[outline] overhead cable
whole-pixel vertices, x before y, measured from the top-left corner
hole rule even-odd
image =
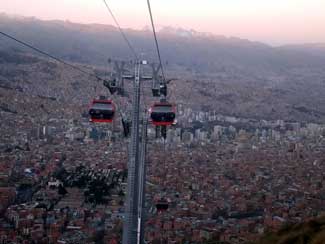
[[[116,18],[112,10],[109,6],[106,0],[103,0],[104,3],[108,11],[113,19],[121,34],[123,38],[127,44],[134,56],[136,60],[138,60],[138,56],[135,50],[126,36],[124,32]]]
[[[4,36],[21,44],[22,45],[27,47],[50,58],[54,60],[58,61],[58,62],[70,67],[71,68],[89,76],[93,77],[100,81],[105,81],[105,79],[103,79],[100,77],[94,74],[84,70],[61,59],[45,52],[23,41],[19,40],[16,38],[8,34],[1,31],[0,30],[0,34]]]
[[[159,61],[161,68],[162,73],[163,81],[166,82],[166,80],[163,67],[161,58],[159,46],[154,23],[153,16],[150,3],[150,0],[147,0],[147,3],[150,16],[151,23],[153,31],[154,38],[157,51]]]

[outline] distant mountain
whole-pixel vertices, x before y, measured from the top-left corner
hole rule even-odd
[[[176,65],[192,69],[196,72],[213,73],[223,69],[238,70],[254,73],[264,73],[269,74],[273,72],[280,73],[285,69],[299,67],[308,65],[319,66],[325,59],[311,55],[302,55],[298,52],[292,51],[292,48],[282,48],[278,49],[261,43],[235,38],[228,38],[179,28],[165,27],[159,32],[159,41],[161,46],[163,59],[172,65]],[[132,58],[131,54],[116,28],[108,25],[93,24],[87,25],[78,24],[67,21],[43,21],[30,17],[12,17],[2,14],[0,18],[0,29],[32,44],[44,50],[70,61],[103,65],[108,57],[115,58]],[[148,60],[157,60],[151,31],[149,29],[140,31],[136,30],[126,29],[126,34],[139,53],[143,53]],[[17,46],[14,42],[1,39],[1,47]]]
[[[304,53],[308,55],[312,54],[312,55],[316,56],[325,57],[325,43],[314,43],[312,44],[291,45],[288,45],[280,47],[279,49],[288,50]]]
[[[320,55],[321,45],[286,46],[275,48],[262,43],[254,42],[237,38],[230,38],[177,28],[167,27],[161,29],[158,35],[163,59],[166,64],[166,72],[168,77],[179,78],[170,85],[170,100],[182,103],[194,109],[214,110],[220,113],[237,116],[264,119],[278,119],[304,121],[325,122],[325,56]],[[107,67],[107,58],[131,59],[132,55],[117,29],[113,26],[96,24],[85,25],[63,21],[42,21],[35,18],[14,17],[3,14],[0,17],[0,30],[32,44],[49,53],[79,65],[87,66],[91,70],[104,74]],[[43,58],[35,61],[36,54],[30,55],[31,50],[24,48],[10,40],[0,36],[0,79],[8,80],[21,85],[26,94],[43,95],[46,90],[46,97],[55,97],[62,101],[74,98],[74,103],[84,103],[96,92],[88,93],[92,85],[84,84],[75,90],[75,82],[80,83],[80,80],[86,81],[88,77],[79,78],[78,82],[72,77],[81,77],[80,75]],[[153,38],[150,29],[140,30],[125,29],[126,34],[137,51],[146,59],[150,61],[157,61]],[[4,87],[9,86],[5,81]]]

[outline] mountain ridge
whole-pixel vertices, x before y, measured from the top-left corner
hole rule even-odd
[[[107,58],[103,55],[125,58],[131,58],[130,53],[123,41],[117,28],[111,25],[97,24],[79,24],[68,21],[56,20],[45,21],[32,17],[18,17],[20,18],[9,17],[5,14],[0,14],[1,21],[0,26],[2,30],[17,35],[17,37],[57,54],[61,57],[71,61],[78,61],[99,64],[103,64]],[[158,33],[164,60],[173,63],[179,63],[184,66],[195,66],[195,63],[200,63],[200,68],[207,66],[217,60],[223,59],[228,66],[237,65],[241,59],[245,58],[247,68],[253,68],[250,64],[268,69],[273,67],[269,64],[274,62],[289,64],[298,59],[291,58],[299,53],[285,46],[278,48],[273,47],[263,43],[251,41],[235,37],[218,36],[180,28],[165,27]],[[140,53],[144,53],[146,59],[156,59],[155,48],[153,43],[151,30],[142,30],[124,29],[135,49]],[[312,53],[306,57],[306,52],[303,58],[312,60],[322,57],[314,57]],[[6,45],[13,45],[11,42]]]
[[[324,69],[325,57],[270,46],[238,39],[222,39],[218,41],[210,38],[198,37],[178,36],[169,34],[158,36],[167,76],[179,79],[170,86],[170,99],[185,104],[197,110],[206,107],[219,113],[247,118],[278,119],[300,121],[325,122],[325,99],[323,99],[325,92],[325,73]],[[34,19],[30,22],[13,20],[0,15],[0,29],[5,32],[16,37],[66,61],[81,65],[93,66],[104,74],[108,66],[107,59],[129,60],[133,57],[115,27],[100,25],[93,29],[88,25],[82,25],[61,21],[57,22],[45,21]],[[149,30],[140,31],[126,30],[126,34],[138,53],[143,53],[143,57],[151,62],[157,60],[152,34]],[[19,79],[25,79],[23,74],[32,70],[34,75],[38,75],[37,65],[32,66],[24,65],[17,66],[4,62],[0,74],[5,79],[12,79],[11,74],[18,74]],[[0,51],[6,51],[5,56],[13,55],[17,50],[21,50],[25,53],[31,53],[31,50],[23,48],[10,40],[0,37]],[[61,72],[62,68],[58,68],[53,74],[52,80],[62,80]],[[49,92],[48,96],[56,98],[56,93]],[[40,71],[40,76],[48,77]],[[32,77],[28,77],[29,82],[33,82]],[[70,95],[76,96],[72,89]],[[69,77],[71,72],[64,71]],[[42,66],[52,65],[44,63]]]

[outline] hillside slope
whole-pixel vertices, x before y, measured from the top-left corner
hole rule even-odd
[[[295,51],[290,48],[274,48],[264,44],[236,38],[228,38],[221,36],[215,36],[197,32],[165,27],[158,33],[163,59],[172,65],[177,65],[201,73],[214,73],[226,70],[234,72],[239,71],[252,74],[267,75],[275,73],[285,73],[287,69],[312,66],[319,67],[325,62],[325,58]],[[117,29],[113,26],[97,24],[84,25],[65,21],[42,21],[35,18],[22,17],[17,19],[0,13],[0,29],[21,39],[29,42],[44,50],[71,61],[104,65],[108,57],[123,59],[133,58],[127,46],[123,41]],[[149,60],[157,60],[151,30],[137,30],[125,29],[126,34],[137,51]],[[1,40],[1,47],[16,46],[12,41]]]
[[[261,239],[257,244],[325,244],[325,217],[317,219],[308,222],[285,227],[276,233],[272,233],[268,234]]]
[[[263,119],[307,121],[325,123],[325,56],[293,50],[289,47],[275,48],[263,44],[235,38],[206,35],[198,32],[169,28],[163,28],[159,34],[163,58],[168,61],[166,68],[167,76],[177,78],[170,86],[170,100],[187,106],[197,110],[214,110],[219,113],[236,116]],[[91,25],[84,25],[61,21],[43,21],[33,18],[14,18],[1,14],[0,19],[0,29],[65,60],[91,67],[90,71],[101,66],[102,70],[107,68],[107,58],[130,59],[130,53],[115,27],[95,24]],[[38,55],[4,37],[0,37],[0,79],[10,81],[14,87],[18,85],[24,88],[25,94],[33,93],[44,94],[68,101],[73,98],[75,102],[84,103],[92,97],[88,91],[94,82],[85,82],[90,77],[85,77],[65,67],[41,58],[38,62],[33,61]],[[156,61],[156,55],[151,31],[125,30],[128,36],[138,52],[144,53],[144,57]],[[20,60],[29,57],[30,63],[13,63],[10,59],[18,53],[22,54]],[[82,83],[78,90],[71,88],[80,86],[76,83]]]

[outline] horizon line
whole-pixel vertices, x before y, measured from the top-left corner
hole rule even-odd
[[[189,32],[195,32],[200,35],[206,37],[220,38],[231,39],[236,39],[253,43],[265,45],[274,48],[289,46],[293,46],[320,45],[325,45],[325,42],[290,42],[279,44],[275,44],[273,41],[267,42],[259,40],[254,40],[237,36],[230,36],[232,35],[227,36],[227,35],[210,32],[199,31],[193,28],[188,29],[180,26],[161,25],[157,25],[158,27],[158,31],[160,32],[165,29],[170,28],[176,31],[181,30]],[[55,21],[68,23],[78,25],[90,26],[93,25],[100,25],[109,27],[118,28],[113,24],[102,23],[96,22],[77,22],[69,19],[49,18],[43,18],[36,16],[29,16],[17,14],[13,14],[5,12],[0,12],[0,15],[10,18],[15,19],[23,18],[28,19],[35,19],[39,21],[49,22],[53,22]],[[126,30],[141,31],[151,31],[149,25],[145,25],[141,28],[131,27],[126,27],[122,26],[122,29]]]

